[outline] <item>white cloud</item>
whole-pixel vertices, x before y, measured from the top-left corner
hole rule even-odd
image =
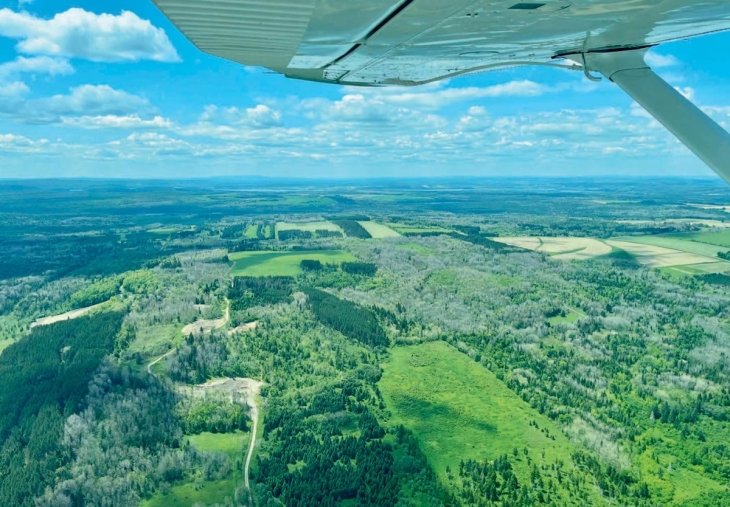
[[[67,75],[72,74],[74,70],[67,60],[45,56],[32,57],[28,58],[20,56],[13,61],[7,62],[0,64],[0,79],[4,79],[8,77],[26,73],[31,74],[47,74],[52,76],[59,75]]]
[[[0,82],[0,96],[5,97],[17,97],[25,94],[29,92],[28,86],[24,83],[20,81],[15,81],[4,83]]]
[[[179,61],[179,57],[164,31],[129,11],[123,11],[118,15],[92,13],[79,8],[73,8],[55,15],[52,19],[43,19],[26,12],[15,12],[8,8],[0,9],[0,35],[18,40],[17,49],[20,53],[34,55],[45,55],[86,59],[94,61],[130,61],[149,60],[169,62]]]
[[[675,89],[687,99],[690,101],[694,101],[695,95],[695,90],[691,87],[685,87],[683,88],[679,87],[675,87]]]
[[[121,90],[117,90],[107,85],[83,85],[71,89],[71,93],[67,95],[56,95],[46,99],[41,99],[33,102],[33,107],[41,113],[53,116],[97,116],[134,114],[151,107],[147,99],[129,93]]]
[[[260,104],[252,108],[246,109],[246,119],[254,126],[264,128],[278,126],[281,124],[281,114],[277,111],[271,109],[265,105]]]
[[[42,139],[34,140],[21,135],[11,134],[0,134],[0,152],[23,153],[43,153],[47,148],[49,143],[47,139]]]
[[[122,127],[126,124],[130,127],[145,127],[166,126],[166,120],[156,117],[150,120],[143,120],[139,115],[153,113],[154,109],[145,98],[121,90],[117,90],[107,85],[84,85],[72,88],[68,94],[33,100],[24,100],[18,95],[28,90],[23,83],[13,83],[5,86],[6,93],[15,92],[14,96],[0,96],[0,114],[12,118],[21,123],[32,124],[43,124],[64,123],[89,128]]]
[[[123,115],[125,116],[116,115],[65,117],[60,120],[62,124],[70,126],[88,129],[117,129],[115,128],[128,129],[142,128],[151,129],[169,129],[173,127],[173,123],[169,120],[160,116],[156,116],[150,119],[144,119],[136,114]]]
[[[653,68],[664,68],[679,65],[680,62],[674,56],[670,55],[664,55],[649,51],[645,56],[645,60],[648,65]]]
[[[221,108],[217,106],[213,105],[206,106],[201,117],[201,122],[209,122],[214,121],[237,125],[247,125],[256,128],[266,128],[277,127],[281,125],[281,113],[263,104],[259,104],[252,108],[240,109],[236,107]]]
[[[457,102],[482,98],[493,98],[511,96],[537,96],[549,91],[549,88],[529,80],[521,80],[485,87],[471,87],[435,89],[431,87],[416,88],[411,91],[400,91],[403,89],[392,89],[386,90],[375,88],[370,91],[360,92],[372,96],[376,96],[383,102],[395,104],[433,108],[440,108]]]

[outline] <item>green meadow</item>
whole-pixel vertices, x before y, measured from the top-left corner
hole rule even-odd
[[[385,225],[370,221],[360,221],[359,224],[374,238],[399,237],[400,235],[399,233],[389,227]]]
[[[401,234],[405,234],[432,233],[445,233],[454,232],[450,229],[436,226],[414,226],[399,224],[390,223],[386,225],[391,229]]]
[[[681,236],[677,236],[694,242],[705,243],[711,245],[715,245],[723,247],[730,248],[730,230],[727,229],[719,232],[702,232],[683,234]]]
[[[252,239],[256,239],[257,237],[257,229],[258,229],[257,225],[249,225],[246,229],[244,235],[247,238]]]
[[[243,479],[239,476],[232,477],[223,480],[198,483],[188,483],[172,486],[167,494],[157,493],[149,500],[145,500],[140,503],[140,507],[191,507],[199,505],[209,506],[216,505],[225,505],[227,500],[233,500],[237,482]]]
[[[690,234],[686,234],[667,236],[650,235],[646,236],[632,236],[613,238],[613,239],[668,248],[690,253],[711,257],[716,257],[718,252],[725,252],[730,250],[730,248],[724,248],[708,242],[700,242],[694,238],[698,235],[695,232]],[[714,233],[706,235],[714,236]],[[704,233],[699,236],[704,236]]]
[[[234,276],[295,276],[301,272],[300,264],[302,260],[319,260],[322,264],[349,262],[358,260],[352,255],[342,250],[315,250],[311,251],[260,251],[238,252],[229,254],[229,259],[235,263],[232,270]]]
[[[402,424],[414,432],[434,469],[443,481],[447,480],[446,469],[458,470],[460,462],[469,458],[477,460],[494,459],[504,454],[513,455],[513,450],[528,448],[532,460],[538,464],[551,465],[557,458],[567,464],[571,463],[570,453],[575,448],[553,422],[533,409],[486,368],[444,342],[438,341],[414,346],[392,348],[389,360],[384,365],[384,375],[379,384],[388,410],[392,414],[386,422],[391,426]],[[521,480],[529,474],[529,467],[520,457],[516,462],[516,472]]]
[[[195,435],[186,436],[184,439],[200,451],[209,452],[219,452],[229,455],[235,461],[236,458],[245,456],[246,450],[244,446],[248,444],[249,438],[248,434],[239,430],[233,433],[215,433],[205,432]]]
[[[574,311],[571,311],[564,316],[558,316],[549,318],[548,321],[552,326],[559,323],[572,323],[576,321],[584,315],[581,314]]]

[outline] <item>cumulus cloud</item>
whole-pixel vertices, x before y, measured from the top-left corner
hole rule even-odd
[[[136,114],[123,115],[125,116],[115,115],[87,116],[73,117],[65,117],[61,118],[61,123],[65,125],[88,129],[171,129],[174,125],[170,120],[160,116],[155,116],[150,119],[145,119]]]
[[[201,118],[201,122],[221,122],[226,124],[241,125],[246,125],[257,128],[266,128],[277,127],[281,125],[281,113],[263,104],[259,104],[251,108],[240,109],[236,107],[223,108],[213,105],[207,105]]]
[[[377,95],[381,101],[388,103],[395,104],[433,108],[440,108],[458,102],[483,98],[492,98],[513,96],[538,96],[549,91],[548,87],[529,80],[520,80],[484,87],[471,87],[434,89],[435,87],[427,87],[406,91],[400,91],[403,89],[389,89],[399,91],[382,91],[382,89],[375,89],[363,92],[369,95]]]
[[[4,83],[0,82],[0,96],[5,97],[17,97],[25,94],[29,92],[29,87],[24,83],[20,81],[15,81]]]
[[[0,79],[4,79],[22,74],[46,74],[51,76],[72,74],[74,70],[67,60],[45,56],[32,57],[28,58],[20,56],[14,60],[0,64]]]
[[[70,93],[66,95],[56,95],[49,98],[34,101],[33,108],[52,116],[89,116],[126,115],[149,109],[151,107],[147,99],[129,93],[125,91],[115,89],[107,85],[83,85],[71,89]]]
[[[28,91],[24,84],[11,83],[4,89],[6,96],[0,95],[0,113],[21,123],[34,124],[75,123],[79,126],[89,126],[95,123],[100,129],[104,124],[108,126],[121,126],[126,123],[130,128],[137,126],[152,126],[156,124],[165,125],[165,119],[141,120],[140,114],[154,114],[154,109],[145,98],[105,85],[84,85],[72,88],[68,94],[60,94],[41,99],[25,100],[17,95]],[[8,92],[15,92],[15,96],[7,96]]]
[[[0,9],[0,35],[19,40],[16,47],[19,53],[31,55],[43,55],[111,62],[149,60],[165,62],[180,61],[179,57],[164,31],[129,11],[123,11],[118,15],[92,13],[79,8],[72,8],[49,19],[39,18],[27,12],[15,12],[9,8]]]
[[[651,51],[646,54],[645,59],[646,63],[651,67],[656,68],[663,68],[675,66],[680,63],[678,59],[671,55],[665,55],[659,54]]]

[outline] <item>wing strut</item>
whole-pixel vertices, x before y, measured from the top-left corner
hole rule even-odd
[[[581,55],[574,55],[573,59],[579,63],[585,62],[586,67],[601,73],[620,87],[659,122],[663,125],[712,169],[727,182],[730,183],[730,134],[680,93],[651,70],[643,59],[648,48],[637,49],[586,53]]]

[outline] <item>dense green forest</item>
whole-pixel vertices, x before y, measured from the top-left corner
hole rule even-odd
[[[66,464],[67,458],[61,447],[64,419],[76,412],[87,391],[87,386],[103,358],[113,350],[123,315],[119,313],[102,313],[94,316],[34,328],[29,336],[8,347],[0,356],[0,432],[0,501],[3,505],[34,506],[34,498],[42,494],[45,487],[54,484],[57,470]]]
[[[730,505],[730,262],[730,237],[725,228],[729,192],[706,182],[646,186],[620,182],[515,182],[446,184],[435,193],[412,183],[335,188],[230,190],[230,185],[159,187],[75,183],[80,192],[58,192],[56,181],[0,186],[0,243],[8,253],[0,262],[0,504],[45,507],[100,505],[156,507],[393,506],[500,507],[604,505],[714,507]],[[261,252],[240,262],[246,276],[233,276],[235,252]]]
[[[356,221],[351,219],[339,219],[332,222],[339,226],[345,233],[348,237],[361,238],[371,238],[370,234]]]

